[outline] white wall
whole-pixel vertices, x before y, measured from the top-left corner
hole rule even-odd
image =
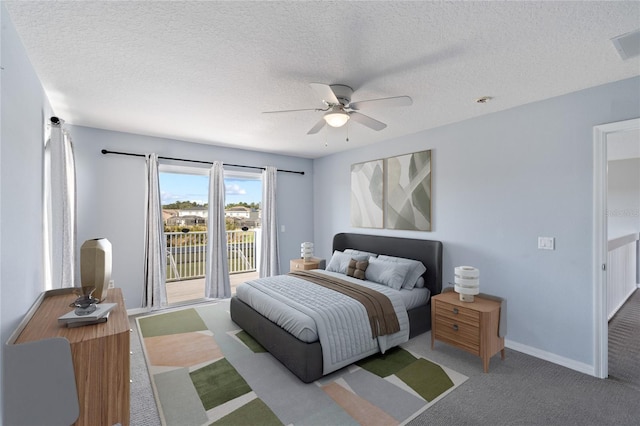
[[[0,187],[0,315],[2,350],[7,339],[39,294],[44,290],[43,273],[43,239],[42,234],[43,212],[43,176],[42,172],[44,123],[51,115],[51,108],[38,79],[3,4],[0,4],[0,12],[2,21],[1,38],[1,86]],[[4,391],[14,385],[4,383],[1,376],[0,398],[4,406]]]
[[[592,260],[593,125],[640,117],[640,78],[633,78],[453,124],[316,160],[314,164],[315,244],[318,253],[330,254],[332,235],[338,232],[357,232],[439,240],[444,242],[444,285],[453,281],[453,268],[459,265],[471,265],[479,268],[481,275],[481,291],[508,298],[508,345],[588,373],[593,369],[594,338]],[[349,221],[350,166],[354,163],[418,151],[432,148],[432,200],[433,232],[419,232],[351,228]],[[556,249],[552,251],[537,249],[537,236],[556,237]]]
[[[279,172],[277,177],[278,211],[279,224],[285,226],[285,232],[279,232],[281,272],[289,272],[289,259],[299,257],[301,242],[313,240],[313,177],[313,165],[311,160],[301,158],[234,149],[76,126],[68,126],[75,147],[78,188],[78,248],[87,239],[102,237],[107,238],[113,245],[113,277],[116,287],[122,287],[128,309],[141,307],[143,280],[145,169],[145,158],[101,154],[101,149],[140,153],[156,153],[161,156],[208,161],[220,160],[226,163],[259,166],[273,165],[281,169],[304,171],[304,175]]]
[[[626,235],[640,232],[640,158],[633,158],[631,159],[617,160],[608,162],[607,176],[608,182],[607,205],[608,233],[609,240]]]

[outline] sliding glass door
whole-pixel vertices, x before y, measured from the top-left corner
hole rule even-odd
[[[208,217],[208,189],[209,183],[208,168],[160,165],[160,186],[165,236],[167,245],[166,268],[166,282],[168,305],[197,302],[205,299],[205,279]],[[253,172],[241,172],[225,171],[225,217],[227,236],[227,253],[232,295],[238,284],[249,279],[257,278],[257,268],[259,252],[261,211],[260,206],[262,190],[261,174]]]
[[[167,299],[169,304],[184,303],[202,300],[205,296],[204,289],[205,283],[208,206],[208,188],[209,182],[208,169],[192,167],[181,167],[160,165],[160,187],[162,202],[162,209],[167,250],[166,263],[166,278]]]

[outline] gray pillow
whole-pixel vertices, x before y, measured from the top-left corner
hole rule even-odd
[[[361,255],[352,255],[336,250],[333,254],[331,258],[329,263],[326,268],[326,271],[337,272],[342,274],[346,274],[348,268],[349,262],[352,258],[358,261],[367,260],[369,256]]]
[[[410,265],[405,263],[382,261],[370,256],[368,265],[365,272],[365,276],[367,280],[382,284],[394,289],[400,290],[405,279],[410,270]]]
[[[412,289],[415,287],[418,280],[426,271],[426,267],[420,261],[409,259],[397,257],[383,255],[379,255],[377,259],[384,261],[391,262],[408,264],[410,267],[410,271],[405,278],[405,280],[403,283],[402,288],[408,289]]]

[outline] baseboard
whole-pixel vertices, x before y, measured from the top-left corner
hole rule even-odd
[[[146,308],[134,308],[132,309],[128,309],[127,312],[128,316],[130,316],[142,314],[150,312],[150,309]]]
[[[543,360],[548,361],[553,363],[588,375],[595,376],[595,369],[593,365],[590,365],[567,358],[523,344],[505,339],[505,346],[509,348]]]

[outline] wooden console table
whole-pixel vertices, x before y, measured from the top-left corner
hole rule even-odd
[[[119,423],[124,426],[129,425],[130,419],[130,327],[121,289],[109,289],[105,302],[119,304],[109,314],[108,320],[104,323],[73,328],[58,324],[58,317],[72,310],[69,305],[78,297],[71,292],[75,289],[60,289],[45,292],[41,295],[7,343],[7,349],[11,352],[11,345],[15,349],[37,343],[43,346],[37,352],[47,351],[47,344],[59,344],[66,339],[70,348],[73,371],[77,393],[79,413],[74,425],[113,425]],[[52,350],[49,355],[45,354],[40,355],[44,360],[35,362],[27,356],[13,356],[12,361],[18,371],[24,371],[32,367],[39,368],[47,374],[41,365],[33,366],[34,363],[46,362],[47,356],[52,357],[58,352]],[[47,401],[32,401],[32,410],[51,410],[46,407]],[[51,359],[51,364],[56,366],[56,360]]]

